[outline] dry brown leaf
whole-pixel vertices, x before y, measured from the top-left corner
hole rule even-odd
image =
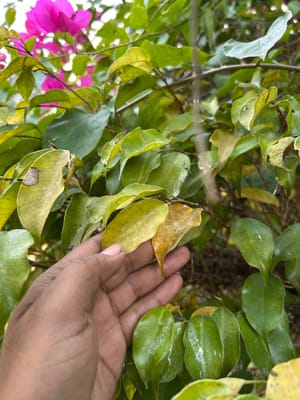
[[[201,225],[201,216],[202,208],[192,208],[180,203],[174,203],[169,205],[169,211],[166,220],[159,227],[156,233],[152,239],[152,244],[161,274],[164,274],[163,264],[166,254],[176,247],[176,246],[191,228]]]

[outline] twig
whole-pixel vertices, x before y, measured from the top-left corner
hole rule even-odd
[[[215,181],[207,156],[207,143],[202,128],[200,110],[200,100],[201,94],[200,81],[197,77],[201,75],[201,71],[198,58],[197,35],[198,13],[198,0],[192,0],[192,5],[190,21],[190,32],[192,51],[193,65],[192,69],[194,77],[193,81],[192,103],[193,119],[195,134],[195,146],[198,157],[198,168],[202,178],[208,203],[217,203],[219,198]]]

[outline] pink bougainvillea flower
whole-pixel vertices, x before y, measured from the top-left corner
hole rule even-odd
[[[84,10],[79,10],[75,12],[71,4],[66,0],[38,0],[35,7],[30,10],[27,14],[26,27],[28,34],[32,36],[40,36],[46,33],[65,32],[75,35],[83,29],[88,27],[92,17],[92,13]]]
[[[59,79],[49,76],[46,76],[46,77],[42,83],[41,87],[43,91],[47,92],[48,91],[54,89],[64,89],[65,87],[64,83],[65,81],[64,71],[62,69],[58,71],[57,75]]]
[[[0,70],[4,69],[5,68],[5,64],[6,58],[7,57],[6,54],[2,53],[0,53]]]

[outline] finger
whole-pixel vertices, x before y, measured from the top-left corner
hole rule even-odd
[[[50,304],[58,310],[65,309],[72,305],[75,309],[79,307],[89,308],[93,306],[94,297],[96,292],[100,290],[102,282],[108,279],[118,271],[123,266],[125,255],[120,245],[114,245],[99,254],[96,254],[84,257],[65,264],[58,275],[51,267],[46,273],[44,277],[39,277],[34,283],[22,300],[14,314],[14,318],[21,318],[32,305],[41,299],[41,303]]]
[[[130,274],[126,280],[122,282],[119,286],[109,293],[111,303],[116,315],[120,315],[132,304],[139,298],[140,298],[152,291],[164,281],[166,277],[173,275],[175,273],[186,264],[190,257],[189,250],[185,247],[181,247],[167,256],[164,263],[165,276],[162,276],[159,270],[157,263],[147,266]]]
[[[110,280],[106,282],[105,287],[105,291],[110,291],[118,286],[125,280],[126,280],[128,275],[133,272],[140,269],[154,261],[154,254],[152,246],[151,241],[147,241],[139,246],[136,250],[129,254],[127,254],[124,264],[124,268],[120,269],[116,275],[112,276]]]
[[[64,260],[69,261],[70,259],[79,258],[86,255],[95,254],[100,252],[102,239],[102,234],[98,234],[98,235],[93,236],[70,251],[68,254],[64,256],[62,260]]]
[[[182,277],[176,274],[171,276],[155,289],[146,296],[142,298],[132,305],[120,318],[122,329],[128,345],[130,344],[134,328],[142,316],[153,307],[162,306],[170,302],[178,293],[182,286]]]

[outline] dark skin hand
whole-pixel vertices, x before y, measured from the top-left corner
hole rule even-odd
[[[100,253],[101,243],[101,236],[97,235],[76,248],[43,274],[35,281],[11,316],[2,347],[0,358],[0,387],[1,399],[14,400],[112,400],[122,370],[127,348],[130,343],[133,331],[140,317],[151,308],[168,303],[178,292],[182,285],[182,278],[176,273],[190,258],[188,248],[182,247],[169,254],[164,261],[166,277],[162,277],[155,262],[151,242],[146,242],[131,254],[126,255],[119,245],[114,245]]]

